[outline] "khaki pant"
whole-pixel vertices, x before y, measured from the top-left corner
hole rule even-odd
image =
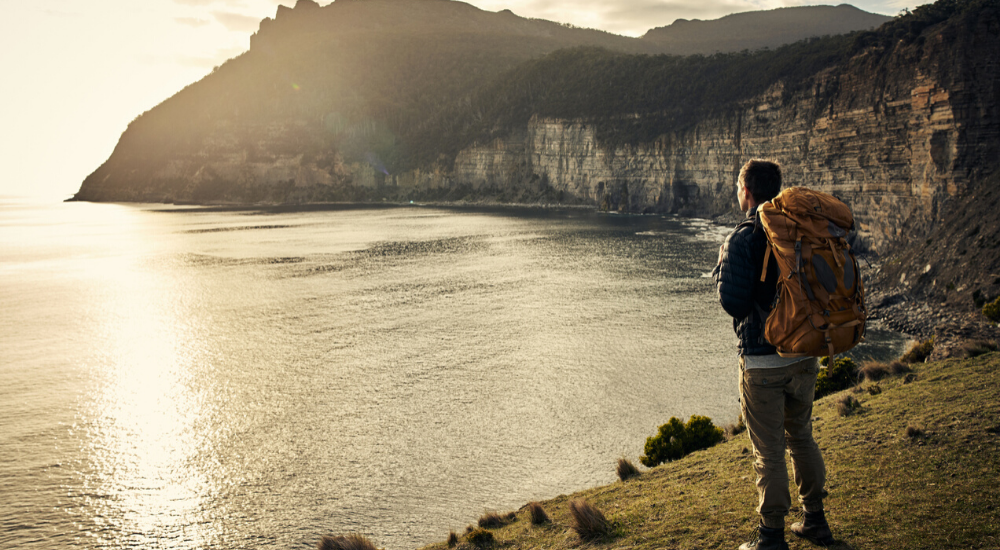
[[[813,512],[823,510],[822,500],[825,495],[825,465],[820,451],[812,436],[811,418],[815,385],[820,366],[815,358],[784,367],[747,370],[741,357],[740,393],[742,413],[753,447],[759,497],[758,512],[764,525],[773,528],[784,527],[784,519],[791,505],[785,457],[786,444],[791,456],[795,482],[798,488],[800,503],[805,511]]]

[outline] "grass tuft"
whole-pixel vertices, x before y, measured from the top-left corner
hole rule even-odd
[[[465,532],[467,534],[468,534],[474,531],[474,526],[470,524],[471,525],[467,525]]]
[[[932,352],[934,347],[934,339],[933,337],[929,339],[915,344],[901,357],[901,361],[908,364],[925,362]]]
[[[872,361],[867,361],[861,365],[860,374],[867,380],[877,382],[891,375],[889,366],[882,362]]]
[[[458,543],[458,536],[455,531],[451,531],[448,536],[447,543],[448,548],[454,548]]]
[[[339,536],[325,536],[318,542],[318,550],[377,550],[376,546],[367,538],[358,534],[350,534]]]
[[[912,368],[907,364],[900,360],[896,360],[891,362],[888,366],[890,373],[894,376],[900,376],[912,372]]]
[[[598,509],[586,501],[581,499],[570,501],[569,507],[573,520],[572,528],[579,536],[582,540],[593,540],[608,537],[611,533],[611,524]]]
[[[870,395],[875,396],[873,395],[878,395],[882,393],[882,387],[876,384],[868,387],[867,390]]]
[[[640,472],[634,464],[626,458],[623,457],[618,459],[616,471],[618,476],[621,481],[626,481],[632,478],[640,476]]]
[[[541,525],[550,522],[550,519],[543,507],[539,502],[531,502],[528,506],[532,525]]]
[[[727,441],[732,439],[746,430],[746,426],[741,415],[734,423],[727,424],[723,428],[725,438]]]
[[[910,425],[906,428],[905,433],[907,438],[913,439],[921,437],[924,435],[923,429],[916,426]]]
[[[479,529],[475,529],[467,534],[466,537],[467,541],[473,545],[480,548],[486,547],[492,545],[495,540],[494,535],[486,529],[481,528]]]
[[[848,416],[860,410],[861,406],[860,402],[852,395],[846,394],[836,399],[836,406],[839,416]]]
[[[499,514],[492,512],[488,512],[479,518],[478,525],[481,528],[498,528],[504,526],[504,521]]]
[[[978,340],[966,341],[962,346],[962,353],[963,357],[968,358],[975,357],[998,350],[998,345],[996,341]]]

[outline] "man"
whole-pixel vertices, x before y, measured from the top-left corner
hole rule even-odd
[[[758,206],[774,198],[781,189],[781,169],[777,163],[753,158],[742,167],[737,184],[737,200],[746,217],[728,237],[720,249],[718,264],[713,272],[721,304],[731,317],[739,341],[740,393],[742,415],[753,446],[759,501],[760,524],[755,539],[741,546],[740,550],[784,550],[788,548],[784,535],[784,521],[791,504],[788,488],[788,477],[784,458],[786,445],[791,455],[800,504],[805,513],[804,521],[792,525],[792,532],[822,546],[834,542],[823,512],[825,467],[821,453],[812,436],[811,415],[816,379],[819,368],[817,358],[782,358],[764,336],[765,321],[775,297],[778,268],[772,255],[768,265],[765,280],[760,282],[767,241],[757,217]]]

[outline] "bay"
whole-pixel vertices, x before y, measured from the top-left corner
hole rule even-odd
[[[709,272],[727,230],[703,220],[664,216],[624,216],[569,209],[398,207],[337,207],[245,210],[81,203],[45,204],[0,198],[0,523],[0,548],[308,548],[324,534],[357,532],[392,550],[443,540],[488,511],[508,511],[529,502],[613,481],[618,457],[637,459],[646,438],[671,416],[708,415],[721,425],[738,417],[735,344],[730,320],[717,304]],[[876,329],[857,352],[877,357],[899,353],[906,337]]]

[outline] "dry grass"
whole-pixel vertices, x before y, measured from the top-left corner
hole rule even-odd
[[[897,360],[889,363],[888,367],[890,372],[894,376],[900,376],[912,372],[912,368],[907,364],[901,361]]]
[[[492,512],[488,512],[479,518],[478,525],[481,528],[498,528],[504,526],[504,521],[499,514]]]
[[[621,481],[626,481],[634,477],[638,477],[640,473],[636,466],[627,459],[623,457],[618,459],[616,471],[618,476]]]
[[[573,520],[572,529],[576,532],[581,539],[588,541],[607,537],[611,534],[612,528],[611,524],[599,510],[588,502],[582,499],[570,501],[569,508]]]
[[[376,546],[367,538],[358,534],[351,534],[340,536],[324,536],[318,544],[318,550],[377,550]]]
[[[975,357],[998,350],[998,345],[996,341],[988,340],[973,340],[965,342],[962,346],[962,357],[969,358]]]
[[[541,525],[551,521],[543,506],[537,502],[532,502],[528,504],[528,508],[532,525]]]
[[[481,529],[475,529],[466,535],[466,540],[473,545],[480,548],[486,547],[492,545],[495,540],[493,533],[485,529],[479,528]]]
[[[732,439],[746,430],[745,424],[741,415],[736,422],[728,424],[723,427],[724,435],[727,441]]]
[[[844,394],[836,399],[836,408],[839,416],[848,416],[860,410],[861,405],[857,398],[849,394]]]
[[[891,373],[888,365],[882,362],[872,361],[867,361],[863,363],[859,373],[863,378],[869,381],[877,382],[891,375]]]
[[[902,362],[911,364],[914,363],[921,363],[925,362],[932,352],[934,347],[934,339],[932,338],[921,342],[916,343],[900,358]]]

